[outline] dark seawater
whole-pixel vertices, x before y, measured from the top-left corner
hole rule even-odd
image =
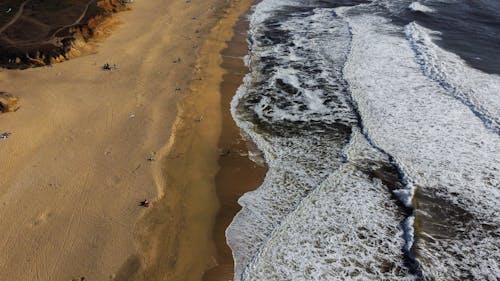
[[[406,1],[262,0],[256,7],[251,19],[249,35],[250,50],[247,62],[250,72],[232,102],[232,114],[237,124],[263,151],[269,170],[261,187],[238,200],[243,207],[225,233],[235,259],[235,280],[500,280],[500,219],[497,214],[500,210],[500,75],[500,50],[499,3],[492,1]]]
[[[427,13],[405,9],[400,13],[395,14],[393,17],[405,24],[415,21],[423,26],[432,30],[441,32],[440,38],[436,42],[440,47],[450,51],[458,55],[463,59],[471,66],[488,73],[493,73],[500,74],[500,1],[494,0],[461,0],[439,1],[428,0],[420,2],[434,10],[432,13]]]

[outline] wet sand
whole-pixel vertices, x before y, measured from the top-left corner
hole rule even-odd
[[[131,11],[118,14],[121,24],[99,47],[97,53],[77,58],[49,67],[22,70],[0,70],[0,89],[20,98],[20,110],[0,115],[0,131],[12,132],[9,138],[0,142],[0,214],[0,247],[0,280],[113,280],[200,280],[204,271],[217,263],[212,231],[218,206],[214,183],[218,168],[218,144],[222,127],[219,89],[223,76],[220,53],[232,35],[231,30],[239,15],[247,9],[251,1],[235,1],[233,7],[225,13],[226,2],[221,0],[201,1],[136,1]],[[101,71],[103,63],[117,64],[117,70]],[[149,209],[138,205],[146,197],[154,202]],[[156,161],[147,161],[152,155]]]
[[[233,280],[234,275],[234,262],[231,251],[226,242],[225,231],[241,207],[237,201],[244,193],[255,189],[261,184],[267,170],[263,165],[258,165],[248,158],[248,150],[256,151],[255,145],[243,138],[238,127],[232,118],[230,110],[230,103],[248,70],[243,61],[243,57],[248,54],[247,37],[248,23],[248,12],[240,17],[233,30],[234,36],[228,43],[227,47],[221,53],[223,58],[222,67],[225,72],[220,88],[221,94],[222,122],[222,130],[219,142],[219,155],[218,163],[220,168],[215,178],[218,198],[220,206],[213,233],[217,250],[216,256],[217,266],[204,273],[203,280],[208,281]]]

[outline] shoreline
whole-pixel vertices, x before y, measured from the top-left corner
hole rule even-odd
[[[248,17],[251,12],[249,8],[238,20],[233,29],[233,35],[226,48],[220,52],[223,59],[221,66],[225,73],[220,86],[222,115],[222,131],[219,140],[219,155],[218,164],[220,168],[215,178],[217,194],[220,207],[217,215],[213,233],[216,246],[216,257],[217,265],[206,272],[203,277],[204,281],[232,280],[234,276],[234,262],[231,250],[227,244],[225,233],[227,228],[238,211],[242,210],[237,200],[245,193],[258,188],[264,179],[267,168],[252,161],[248,156],[248,151],[258,150],[252,142],[242,137],[240,129],[232,118],[230,104],[237,90],[243,82],[244,76],[249,72],[244,63],[244,56],[248,55],[248,49],[247,34],[249,26],[249,21]]]
[[[242,81],[238,78],[227,79],[229,69],[223,66],[225,62],[223,51],[228,50],[227,45],[240,26],[235,27],[254,2],[253,0],[242,0],[231,3],[225,10],[222,17],[212,29],[197,54],[194,77],[189,87],[189,94],[180,100],[178,114],[169,143],[161,154],[166,155],[156,169],[156,175],[159,180],[165,174],[165,180],[158,185],[165,185],[165,197],[155,204],[156,208],[139,223],[136,235],[139,239],[142,249],[147,249],[140,259],[143,266],[136,272],[131,280],[155,280],[165,276],[168,280],[220,280],[233,277],[233,272],[219,272],[220,264],[229,264],[232,269],[232,257],[229,248],[225,244],[224,227],[221,238],[218,212],[220,200],[218,192],[221,171],[226,167],[220,164],[220,142],[224,139],[236,140],[240,146],[238,135],[227,135],[227,122],[233,122],[229,110],[229,101]],[[168,218],[168,223],[160,223],[159,219],[165,219],[166,213],[175,213]],[[221,252],[229,250],[229,260],[226,252]],[[240,157],[249,161],[247,157]],[[224,245],[220,243],[222,237]]]

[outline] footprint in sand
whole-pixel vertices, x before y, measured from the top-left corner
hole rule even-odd
[[[45,223],[52,215],[52,213],[46,211],[39,214],[32,224],[33,227],[38,226]]]

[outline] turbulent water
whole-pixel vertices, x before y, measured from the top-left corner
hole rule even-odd
[[[235,259],[235,280],[500,280],[500,2],[493,0],[360,1],[350,0],[264,0],[257,4],[251,17],[249,37],[250,51],[247,62],[250,72],[232,102],[232,114],[237,123],[263,152],[269,169],[262,185],[238,200],[243,207],[227,230],[227,239]]]

